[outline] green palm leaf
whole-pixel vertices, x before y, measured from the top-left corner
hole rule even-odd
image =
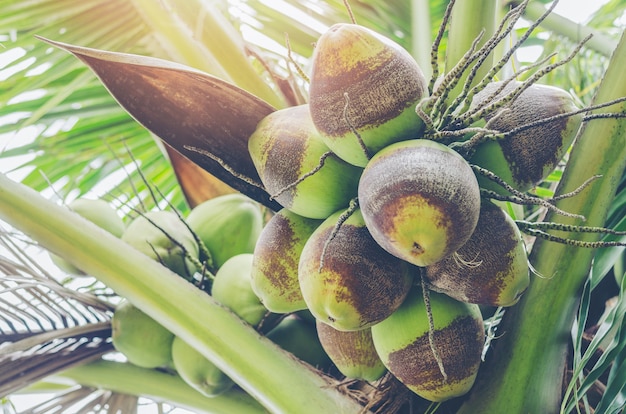
[[[22,56],[12,62],[4,69],[17,71],[0,85],[0,117],[12,114],[22,114],[0,124],[0,133],[22,131],[9,139],[9,146],[0,153],[2,158],[31,153],[33,159],[18,163],[12,169],[25,168],[30,171],[24,178],[24,183],[40,191],[53,185],[54,191],[61,199],[80,196],[88,192],[107,177],[118,176],[117,180],[109,185],[100,195],[118,199],[124,204],[134,193],[138,200],[132,204],[143,204],[148,208],[155,205],[133,165],[133,157],[142,167],[141,172],[147,182],[158,184],[176,208],[185,208],[184,200],[176,185],[176,181],[163,153],[154,143],[149,133],[135,123],[115,102],[89,71],[72,57],[34,38],[34,34],[63,37],[112,49],[144,51],[149,48],[152,53],[165,55],[130,2],[122,1],[103,2],[91,0],[86,2],[47,1],[13,2],[2,6],[2,27],[16,27],[15,38],[4,42],[5,48],[24,52]],[[27,76],[35,68],[41,68],[41,73]],[[23,96],[21,101],[13,98]]]

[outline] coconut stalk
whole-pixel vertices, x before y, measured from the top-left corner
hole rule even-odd
[[[538,239],[531,252],[530,261],[542,277],[535,277],[519,304],[507,311],[498,331],[499,338],[481,371],[469,399],[462,407],[458,414],[479,412],[558,413],[561,401],[570,333],[580,299],[581,290],[588,276],[594,254],[593,250]],[[599,174],[603,177],[576,196],[561,200],[556,205],[561,209],[585,216],[585,222],[548,213],[546,220],[560,223],[596,226],[603,225],[621,177],[626,166],[626,120],[614,118],[591,120],[580,130],[556,194],[564,194],[578,187],[586,178]],[[626,95],[626,85],[623,81],[623,68],[626,63],[626,39],[623,33],[594,99],[595,103],[606,102]],[[606,112],[625,112],[626,105],[623,103],[606,108]],[[597,234],[580,235],[580,240],[597,241]],[[572,238],[571,234],[556,234]]]
[[[164,402],[199,413],[216,414],[228,414],[232,413],[245,414],[259,414],[266,413],[265,409],[255,400],[243,391],[236,389],[230,390],[218,396],[209,398],[201,394],[189,386],[178,376],[157,370],[143,368],[127,363],[101,360],[69,369],[53,377],[65,382],[69,381],[78,383],[84,386],[99,388],[131,395],[148,397],[158,402]]]
[[[71,263],[98,279],[195,348],[232,379],[270,412],[303,413],[335,412],[356,413],[361,411],[361,406],[329,385],[327,381],[264,337],[211,297],[166,268],[99,227],[66,208],[49,201],[33,190],[0,174],[0,219],[22,231],[48,250],[71,259]]]
[[[449,73],[461,61],[476,39],[481,36],[476,48],[477,51],[493,34],[496,28],[496,18],[498,10],[498,0],[479,0],[477,1],[457,1],[452,10],[449,25],[445,64],[445,72]],[[487,73],[492,66],[494,55],[490,54],[484,61],[472,82],[472,86],[479,82]],[[450,99],[454,99],[462,89],[468,74],[466,71],[457,84],[448,95]]]
[[[418,63],[426,79],[430,79],[432,75],[431,60],[430,54],[432,41],[431,37],[431,17],[429,0],[411,0],[411,26],[412,42],[410,51],[412,55]]]

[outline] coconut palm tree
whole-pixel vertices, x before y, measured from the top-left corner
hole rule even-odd
[[[248,138],[234,128],[249,132],[267,112],[307,102],[310,62],[316,40],[334,23],[353,21],[382,33],[409,50],[429,78],[452,72],[483,28],[482,44],[499,30],[497,23],[520,2],[524,18],[491,52],[492,66],[523,38],[522,45],[539,47],[541,53],[529,59],[519,52],[500,67],[494,77],[528,79],[553,63],[559,63],[539,80],[573,92],[583,105],[596,105],[626,95],[621,67],[626,56],[622,27],[626,2],[609,0],[581,27],[548,12],[544,1],[516,2],[499,1],[458,2],[447,17],[449,1],[429,0],[374,2],[311,1],[267,2],[252,0],[210,2],[91,0],[81,2],[42,0],[25,1],[0,1],[3,52],[0,56],[0,133],[6,136],[0,155],[3,175],[0,181],[0,218],[9,224],[2,227],[0,258],[0,397],[7,408],[19,393],[47,392],[52,398],[28,412],[49,412],[51,405],[133,413],[146,397],[165,408],[180,407],[199,412],[358,412],[364,409],[382,412],[491,412],[621,412],[626,400],[624,317],[624,247],[597,247],[598,234],[562,233],[563,227],[540,228],[532,222],[571,223],[571,219],[534,205],[502,204],[530,234],[526,240],[536,275],[519,303],[505,310],[484,309],[488,342],[478,380],[469,395],[437,405],[409,393],[392,378],[374,385],[313,371],[278,350],[189,283],[69,214],[62,206],[81,196],[106,199],[129,222],[138,212],[169,208],[184,215],[204,200],[239,190],[274,211],[278,207],[264,190],[240,178],[251,175],[242,144]],[[626,231],[624,213],[626,198],[624,121],[618,118],[595,119],[589,115],[569,155],[530,195],[586,217],[585,225]],[[215,398],[205,398],[169,370],[144,369],[119,360],[110,340],[112,311],[123,296],[187,341],[234,379],[238,386]],[[40,253],[41,248],[73,257],[93,278],[67,278]],[[190,98],[198,88],[228,110],[216,116],[212,105]],[[202,139],[195,139],[182,120],[203,119]],[[600,183],[577,190],[584,178],[602,174]],[[604,234],[602,242],[625,243],[624,235]],[[624,114],[623,103],[599,111]],[[197,317],[211,319],[210,328]]]

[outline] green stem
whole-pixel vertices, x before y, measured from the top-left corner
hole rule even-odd
[[[63,207],[43,198],[39,193],[0,174],[0,218],[28,235],[50,251],[71,259],[72,263],[98,279],[194,347],[270,411],[290,413],[359,412],[362,407],[329,385],[325,379],[308,369],[297,360],[264,337],[211,297],[166,268],[94,224]]]
[[[496,28],[496,16],[498,9],[498,0],[478,0],[472,1],[462,0],[458,0],[455,4],[452,12],[449,27],[448,44],[445,63],[447,73],[461,60],[463,56],[470,48],[472,44],[482,31],[485,30],[482,38],[477,47],[478,50],[493,34]],[[490,55],[483,63],[472,83],[474,84],[480,81],[487,73],[492,66],[493,60],[493,55]],[[467,76],[467,72],[449,95],[450,100],[454,99],[459,93],[463,87],[464,81]]]
[[[492,354],[482,368],[469,400],[464,404],[459,413],[555,413],[559,411],[570,332],[579,302],[581,289],[588,275],[594,250],[537,240],[532,250],[531,261],[542,277],[534,278],[528,290],[516,306],[507,311],[498,333],[502,337],[495,342]],[[587,218],[585,222],[552,214],[547,215],[546,221],[602,227],[626,164],[626,120],[622,118],[590,121],[579,134],[556,194],[563,194],[576,189],[586,178],[599,174],[603,176],[574,197],[561,200],[557,205],[564,210],[581,214]],[[595,103],[605,102],[626,95],[626,85],[623,81],[623,68],[626,63],[626,37],[623,34],[595,97]],[[606,111],[621,112],[626,110],[624,103],[610,107]],[[581,236],[582,240],[595,241],[599,235],[589,233]]]
[[[411,52],[425,76],[427,80],[432,76],[431,61],[431,46],[432,42],[430,17],[429,0],[412,0],[411,5],[411,29],[412,39]]]
[[[606,56],[611,56],[616,46],[615,40],[587,26],[576,23],[568,19],[553,12],[549,14],[540,26],[557,34],[568,38],[573,42],[577,43],[581,41],[590,34],[594,36],[584,45],[587,47]],[[536,20],[545,13],[546,7],[539,2],[534,1],[529,3],[524,12],[524,17],[532,21]]]
[[[173,405],[200,413],[215,414],[253,414],[266,413],[265,409],[257,402],[247,394],[240,390],[234,389],[215,397],[206,397],[187,385],[179,376],[156,370],[143,368],[127,363],[102,360],[72,368],[55,376],[61,380],[68,380],[85,386],[104,389],[126,394],[150,398],[158,402],[167,402]]]

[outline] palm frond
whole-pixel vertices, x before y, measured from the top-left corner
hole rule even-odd
[[[117,0],[105,2],[98,0],[82,2],[38,0],[27,2],[4,2],[0,8],[0,26],[15,29],[5,35],[3,45],[6,50],[3,54],[17,56],[3,68],[5,79],[0,85],[0,134],[5,134],[6,143],[0,150],[0,158],[11,160],[12,170],[21,170],[25,183],[40,191],[51,188],[62,199],[82,196],[112,175],[118,179],[112,180],[94,196],[120,199],[133,205],[143,204],[150,208],[154,205],[136,168],[141,165],[146,182],[157,183],[170,202],[183,211],[187,206],[165,154],[150,135],[116,104],[106,90],[84,66],[69,54],[55,49],[36,39],[33,35],[47,35],[103,47],[109,50],[123,50],[162,56],[167,56],[131,2]],[[11,159],[18,154],[23,157]]]
[[[76,412],[105,413],[133,414],[138,411],[139,397],[116,393],[110,391],[85,387],[73,387],[48,399],[20,412],[20,414],[38,414],[62,412],[66,410],[71,410]]]
[[[109,339],[111,331],[109,324],[101,324],[101,326],[92,325],[83,330],[71,329],[66,332],[67,336],[62,335],[61,332],[55,332],[51,335],[40,334],[24,340],[15,342],[7,349],[0,348],[2,355],[0,359],[0,365],[2,369],[0,377],[0,396],[6,396],[30,385],[48,376],[75,366],[83,364],[100,358],[114,349]],[[54,335],[52,341],[46,338]]]
[[[287,57],[281,47],[285,47],[285,35],[288,35],[291,48],[295,55],[303,57],[304,61],[311,56],[314,45],[320,35],[330,26],[336,23],[351,23],[351,18],[343,0],[320,1],[310,0],[298,0],[287,3],[277,2],[272,4],[258,0],[233,0],[229,2],[237,12],[230,15],[233,22],[250,42],[254,43],[262,49],[266,42],[255,43],[255,39],[270,38],[283,54],[277,57],[283,60]],[[449,0],[431,0],[428,6],[431,34],[427,40],[413,38],[412,15],[413,11],[411,2],[397,0],[384,2],[369,0],[349,2],[356,22],[386,35],[408,50],[413,50],[413,44],[417,42],[430,45],[435,36]],[[265,52],[272,52],[270,48],[265,47]]]
[[[6,253],[0,255],[0,396],[5,396],[49,375],[76,365],[90,361],[112,351],[110,319],[112,314],[112,305],[90,293],[82,292],[62,285],[25,252],[24,247],[15,241],[15,236],[3,229],[0,235],[0,250]]]
[[[625,274],[623,265],[626,263],[626,248],[622,247],[616,247],[609,249],[601,249],[595,255],[591,273],[591,278],[592,288],[594,288],[608,275],[612,274],[619,285]],[[623,213],[626,209],[626,171],[622,177],[621,182],[608,214],[606,223],[608,227],[618,231],[626,231],[626,217]],[[626,236],[605,235],[602,240],[609,241],[626,241]]]
[[[566,398],[563,402],[564,412],[573,412],[575,405],[592,406],[599,412],[619,412],[615,410],[626,401],[624,391],[626,384],[624,376],[619,375],[626,351],[626,321],[624,317],[626,310],[626,286],[622,286],[619,295],[608,302],[604,312],[597,322],[592,320],[587,329],[591,301],[592,279],[590,278],[584,289],[577,323],[573,332],[574,356],[572,379],[567,388]],[[591,405],[591,396],[599,384],[602,392],[597,393]]]
[[[610,35],[619,35],[620,31],[624,26],[624,19],[626,16],[626,5],[624,0],[609,0],[599,8],[597,12],[592,15],[589,20],[589,25],[595,27],[593,28],[601,29]]]

